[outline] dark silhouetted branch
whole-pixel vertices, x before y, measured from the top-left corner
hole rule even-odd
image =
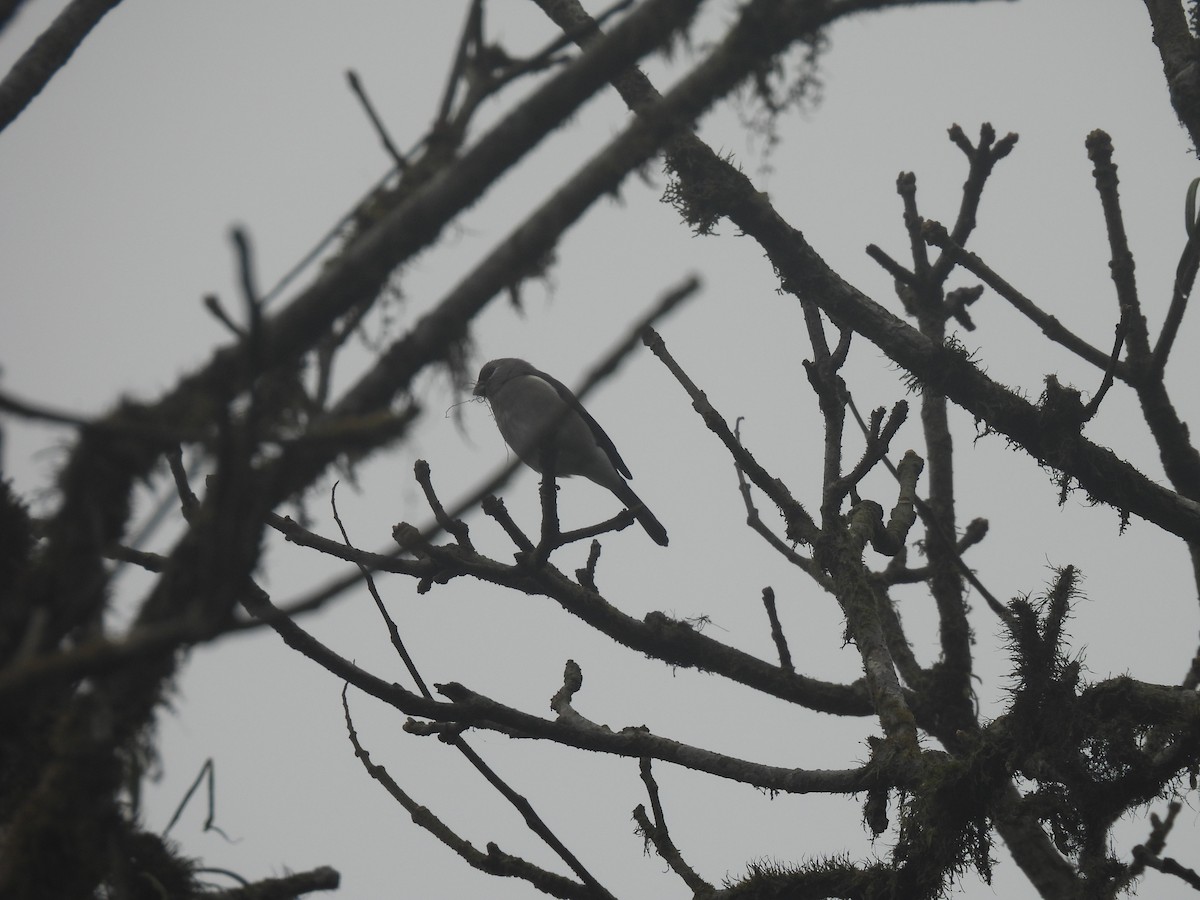
[[[7,128],[46,86],[57,71],[64,66],[82,42],[103,17],[119,4],[120,0],[72,0],[67,6],[16,62],[0,83],[0,132]]]

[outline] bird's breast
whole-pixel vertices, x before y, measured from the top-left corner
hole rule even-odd
[[[499,429],[506,442],[523,461],[536,471],[541,472],[542,449],[550,444],[555,450],[557,475],[581,475],[604,485],[620,479],[584,418],[564,401],[552,385],[537,376],[520,376],[505,383],[492,398],[492,409]]]

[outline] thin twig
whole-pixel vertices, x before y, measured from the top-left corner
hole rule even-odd
[[[963,577],[977,590],[994,613],[1009,626],[1013,624],[1012,614],[1005,605],[999,602],[995,597],[982,583],[962,558],[957,542],[943,532],[933,512],[920,497],[913,497],[914,505],[932,535],[943,542],[951,551],[951,555]],[[869,434],[869,427],[860,414],[851,396],[847,393],[847,404],[864,434]],[[882,461],[895,478],[900,482],[900,473],[896,466],[885,456]]]
[[[723,418],[710,403],[705,395],[686,374],[669,352],[661,336],[652,329],[646,328],[643,340],[655,355],[659,357],[692,399],[694,407],[710,429],[721,439],[739,467],[743,469],[752,482],[772,500],[784,515],[789,539],[813,544],[819,536],[819,530],[811,517],[782,481],[771,476],[740,443]]]
[[[223,830],[214,824],[216,791],[215,786],[215,762],[210,756],[202,766],[196,778],[185,794],[170,820],[160,835],[165,838],[181,816],[191,798],[201,783],[207,778],[207,814],[202,830],[207,831],[211,830],[215,831],[228,841],[229,837]]]
[[[629,527],[637,521],[635,512],[628,509],[622,509],[619,513],[608,519],[593,525],[559,533],[558,546],[564,546],[568,544],[596,537],[603,534],[619,532]]]
[[[501,527],[513,542],[523,552],[531,553],[534,549],[534,544],[513,521],[502,499],[494,495],[486,495],[480,503],[482,511],[499,523]]]
[[[1111,255],[1109,266],[1112,279],[1115,286],[1122,321],[1128,329],[1126,337],[1130,363],[1143,372],[1152,362],[1145,319],[1141,311],[1135,276],[1133,256],[1128,244],[1118,190],[1117,166],[1113,161],[1113,149],[1111,138],[1103,130],[1097,129],[1089,134],[1085,142],[1089,157],[1092,161],[1094,182],[1101,201]]]
[[[1126,881],[1130,882],[1141,875],[1147,864],[1147,858],[1156,858],[1160,856],[1165,847],[1167,837],[1172,829],[1181,806],[1180,802],[1172,801],[1168,806],[1168,812],[1165,820],[1159,818],[1157,814],[1151,813],[1151,833],[1145,844],[1136,846],[1133,851],[1133,861],[1128,868]]]
[[[967,180],[963,187],[959,212],[951,234],[952,240],[960,247],[965,245],[976,224],[976,218],[984,187],[996,163],[1010,154],[1018,139],[1018,134],[1010,132],[997,141],[994,127],[989,123],[983,123],[980,128],[980,137],[976,146],[972,146],[959,125],[952,125],[948,131],[950,140],[964,152],[970,162]],[[941,287],[957,261],[943,253],[934,263],[931,273],[931,283]]]
[[[530,566],[536,570],[546,563],[552,550],[559,545],[560,529],[557,501],[558,487],[556,475],[557,469],[557,447],[553,441],[542,441],[540,453],[540,462],[542,475],[539,490],[542,517],[539,543],[529,561]]]
[[[919,287],[930,283],[930,263],[924,242],[920,236],[921,221],[916,202],[916,175],[912,172],[901,172],[897,178],[896,189],[902,200],[903,208],[903,222],[910,239],[910,253],[914,262],[912,284]]]
[[[124,545],[115,545],[105,550],[105,557],[123,563],[133,564],[149,572],[160,573],[164,570],[167,560],[162,554],[140,550]]]
[[[177,495],[180,501],[182,514],[185,520],[190,522],[193,518],[200,505],[200,501],[190,486],[190,474],[183,464],[181,447],[177,445],[166,454],[169,466],[175,485]]]
[[[361,104],[385,150],[395,165],[396,169],[403,173],[408,167],[408,162],[396,146],[366,92],[355,69],[348,69],[346,75],[349,85]]]
[[[786,560],[799,568],[812,578],[826,591],[831,591],[832,587],[828,579],[811,558],[798,553],[790,546],[776,535],[764,522],[754,502],[749,483],[743,470],[735,461],[735,468],[739,491],[743,499],[747,514],[746,523]],[[743,417],[738,417],[735,421],[734,435],[740,444],[741,439],[740,430]]]
[[[653,777],[650,758],[644,756],[639,762],[640,775],[646,788],[653,815],[653,822],[647,817],[644,806],[639,805],[634,811],[634,817],[646,839],[652,843],[659,855],[684,882],[694,895],[700,896],[713,893],[716,889],[698,874],[683,858],[670,836],[662,806],[658,786]]]
[[[400,787],[384,767],[373,762],[368,752],[361,744],[350,715],[346,686],[343,687],[342,700],[347,732],[357,757],[371,777],[381,785],[412,816],[414,823],[423,828],[456,853],[473,867],[493,875],[508,875],[523,878],[545,893],[557,897],[586,899],[593,895],[586,887],[563,876],[538,867],[523,859],[503,852],[494,844],[489,844],[485,854],[455,832],[426,807],[418,803]]]
[[[917,280],[915,275],[895,260],[876,244],[868,244],[865,249],[866,254],[877,262],[895,281],[910,287],[916,284]]]
[[[384,621],[392,644],[403,662],[419,691],[426,699],[434,699],[403,641],[394,620],[389,613],[378,591],[371,573],[359,562],[357,565],[380,615]],[[336,492],[339,482],[334,482],[330,494],[330,503],[334,520],[341,534],[345,547],[354,549],[342,520],[336,504]]]
[[[1200,224],[1195,206],[1200,179],[1193,179],[1188,189],[1185,210],[1187,239],[1177,267],[1171,301],[1158,339],[1154,348],[1151,363],[1151,377],[1161,377],[1187,307],[1188,300],[1200,266]]]
[[[762,598],[768,617],[771,629],[771,635],[779,654],[781,667],[791,672],[795,671],[788,646],[778,616],[773,588],[769,586],[763,588]]]
[[[417,558],[403,558],[397,554],[378,554],[352,547],[343,542],[326,538],[300,526],[290,517],[271,513],[266,516],[266,523],[284,536],[287,541],[351,563],[360,568],[354,577],[361,580],[363,570],[370,572],[382,571],[419,577],[427,575],[428,564],[419,553],[414,554]]]
[[[240,339],[245,338],[246,334],[244,329],[236,323],[222,305],[218,296],[214,294],[208,294],[203,297],[202,302],[206,310],[232,333],[236,337]]]
[[[414,463],[415,477],[422,489],[428,504],[433,512],[436,528],[428,528],[422,531],[422,537],[427,543],[436,533],[437,528],[452,535],[458,543],[469,549],[473,549],[467,526],[461,519],[447,515],[444,507],[437,495],[432,484],[431,467],[427,461],[420,459]]]
[[[470,6],[443,94],[436,121],[435,130],[448,125],[460,82],[464,79],[471,43],[477,46],[481,43],[483,0],[472,0]]]
[[[1105,370],[1100,386],[1083,411],[1083,422],[1088,422],[1096,415],[1103,399],[1113,384],[1115,370],[1119,363],[1121,350],[1124,346],[1128,331],[1128,325],[1123,315],[1115,328],[1114,345],[1110,357],[1109,363]]]
[[[977,256],[956,243],[941,223],[925,219],[922,234],[927,242],[942,249],[945,256],[957,265],[973,274],[1041,329],[1044,335],[1102,370],[1107,370],[1111,355],[1103,352],[1069,330],[1055,317],[1047,313],[991,269]],[[1127,365],[1119,362],[1113,372],[1127,382],[1130,378]]]
[[[908,403],[902,400],[895,403],[886,422],[882,423],[882,407],[873,413],[872,426],[865,430],[866,444],[860,459],[853,468],[826,488],[826,504],[837,505],[845,498],[888,453],[891,441],[908,417]]]

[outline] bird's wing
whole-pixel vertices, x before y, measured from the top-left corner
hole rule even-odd
[[[544,380],[553,387],[562,400],[577,412],[587,424],[598,446],[603,449],[615,469],[626,478],[633,478],[632,474],[618,452],[612,441],[600,425],[585,408],[568,387],[547,373],[535,369],[534,374]]]

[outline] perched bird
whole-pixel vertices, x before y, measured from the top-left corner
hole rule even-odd
[[[485,363],[480,371],[473,394],[487,399],[491,406],[496,423],[505,441],[523,462],[538,472],[542,472],[543,451],[552,449],[555,476],[581,475],[615,494],[634,515],[655,543],[666,547],[668,540],[666,530],[625,481],[632,476],[610,438],[565,385],[520,358],[500,358]]]

